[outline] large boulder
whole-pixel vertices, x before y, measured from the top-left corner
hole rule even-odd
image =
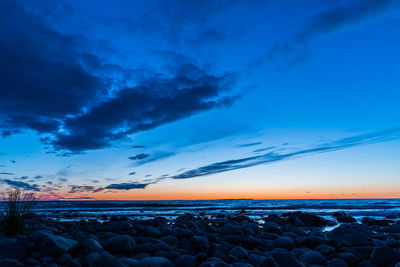
[[[341,242],[346,242],[347,245],[352,246],[363,246],[374,245],[373,241],[371,237],[371,233],[366,225],[358,224],[343,224],[328,233],[331,240],[336,246]]]
[[[133,252],[135,250],[136,244],[135,240],[131,237],[127,235],[119,235],[117,236],[111,237],[107,242],[106,246],[107,250],[113,254],[129,254]]]
[[[43,255],[52,256],[59,256],[63,254],[78,243],[74,240],[56,235],[44,230],[40,230],[33,233],[32,235],[35,246]]]

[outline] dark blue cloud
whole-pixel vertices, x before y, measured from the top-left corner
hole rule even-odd
[[[6,172],[0,172],[0,175],[14,175],[14,173]]]
[[[40,191],[40,189],[38,185],[34,184],[32,185],[21,181],[17,181],[8,179],[1,179],[0,182],[8,185],[12,187],[18,188],[29,191]]]
[[[170,122],[184,118],[203,111],[230,104],[236,97],[231,92],[235,78],[235,73],[213,73],[207,68],[193,60],[171,62],[162,72],[143,68],[129,70],[115,62],[110,63],[108,57],[113,47],[107,43],[100,43],[81,33],[61,31],[59,26],[47,23],[55,18],[43,11],[33,12],[24,6],[23,2],[1,1],[0,6],[0,81],[2,88],[0,92],[0,127],[5,137],[30,128],[46,136],[41,140],[52,150],[67,152],[62,155],[110,146],[113,141],[123,138],[130,134],[151,129]],[[184,15],[167,9],[163,14],[176,23],[172,25],[178,26]],[[217,32],[210,30],[205,35],[216,39]],[[191,5],[182,4],[179,8],[190,10]],[[120,81],[120,77],[129,77],[129,83]],[[197,19],[201,21],[207,17],[203,14]],[[102,47],[107,47],[108,53],[103,52]]]
[[[129,157],[130,160],[140,160],[150,157],[150,154],[140,153],[142,154],[138,154],[134,156]]]
[[[314,147],[296,150],[291,152],[283,153],[279,153],[278,150],[269,152],[262,155],[257,155],[244,158],[230,160],[214,163],[194,169],[169,177],[175,179],[184,179],[198,177],[239,169],[246,168],[263,164],[267,164],[298,157],[315,154],[324,153],[345,149],[357,146],[370,144],[394,140],[400,139],[400,128],[397,128],[389,130],[353,136],[330,142],[324,143]]]
[[[144,189],[150,184],[146,183],[120,183],[118,184],[111,184],[105,187],[104,189],[122,190],[142,189]]]

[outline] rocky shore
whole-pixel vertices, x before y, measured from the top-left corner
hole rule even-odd
[[[189,214],[170,220],[160,217],[147,220],[134,220],[127,217],[113,217],[96,220],[67,222],[53,220],[33,215],[27,217],[25,233],[12,237],[7,237],[0,233],[0,266],[65,266],[72,267],[87,266],[91,267],[114,266],[179,266],[183,267],[200,266],[229,266],[240,267],[261,266],[266,267],[329,266],[336,267],[357,266],[362,267],[385,266],[400,266],[400,224],[397,215],[391,215],[382,220],[365,217],[360,224],[354,218],[343,213],[337,213],[329,220],[312,214],[296,212],[279,215],[271,215],[256,221],[244,215],[210,217]],[[337,227],[329,231],[325,231],[328,226]]]

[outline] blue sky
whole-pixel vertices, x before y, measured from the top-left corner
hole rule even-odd
[[[16,187],[36,192],[44,199],[90,198],[97,199],[275,198],[400,197],[400,107],[400,81],[398,73],[400,34],[400,2],[395,0],[309,1],[301,4],[297,1],[125,1],[43,1],[33,2],[1,0],[0,62],[0,188]]]

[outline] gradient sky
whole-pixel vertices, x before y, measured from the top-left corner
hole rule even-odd
[[[114,0],[91,1],[66,0],[16,1],[0,0],[0,190],[15,187],[40,194],[42,199],[138,199],[297,198],[351,198],[400,197],[400,0],[265,1],[207,0],[140,1]]]

